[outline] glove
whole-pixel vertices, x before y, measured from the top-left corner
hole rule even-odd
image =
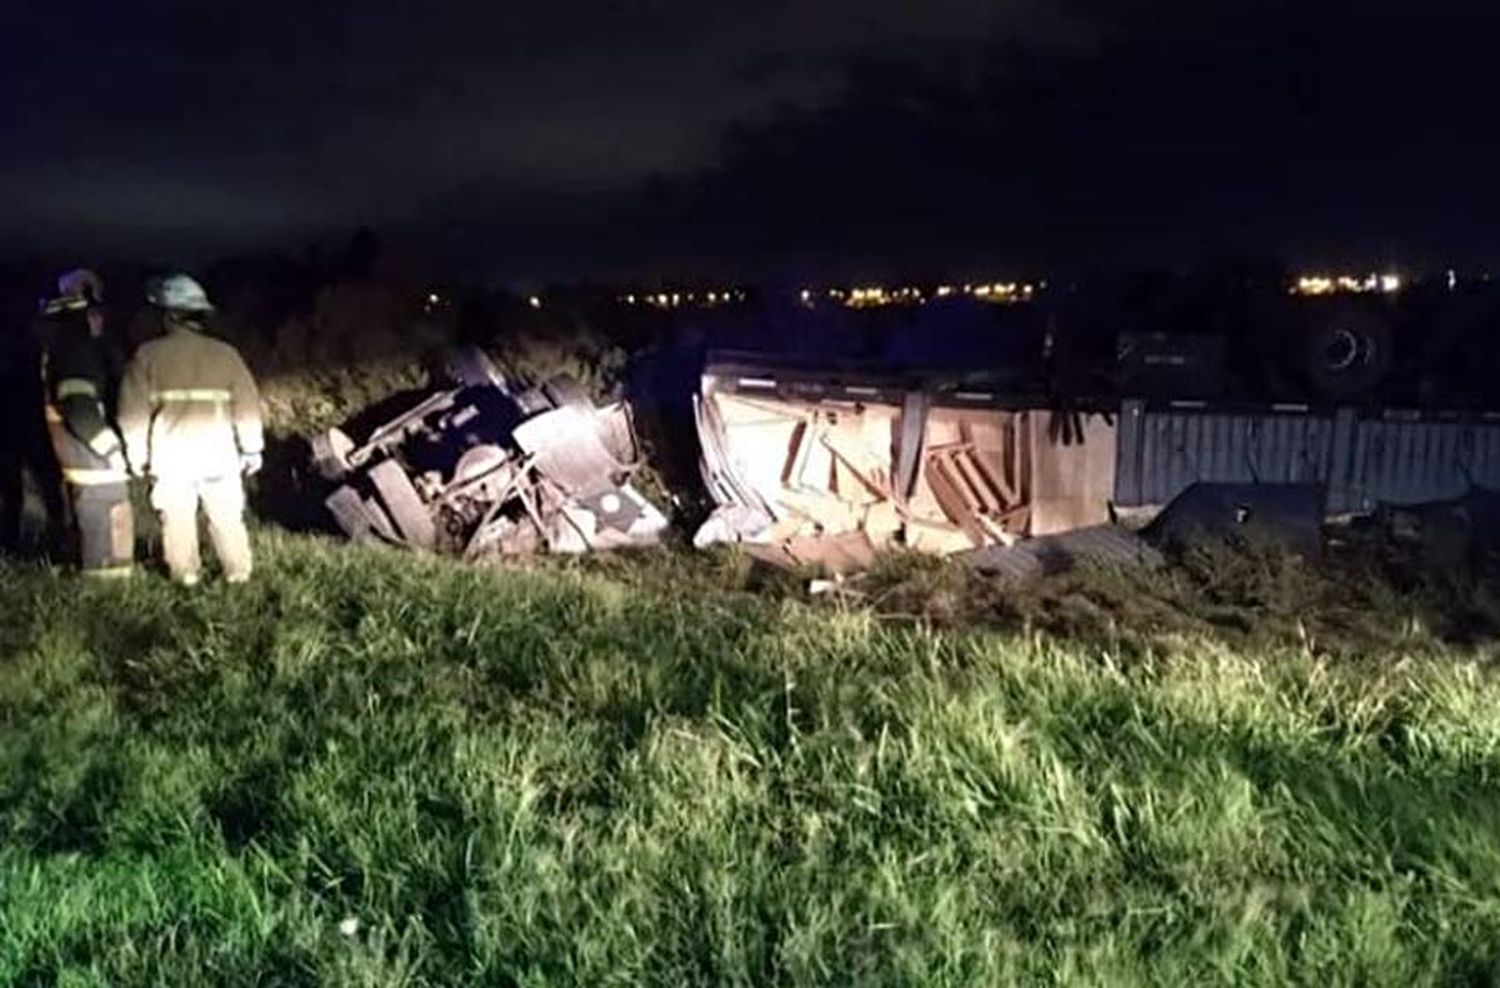
[[[247,453],[240,456],[242,473],[246,476],[252,476],[258,473],[261,469],[263,465],[263,458],[261,453]]]

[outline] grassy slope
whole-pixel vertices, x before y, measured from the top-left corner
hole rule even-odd
[[[32,568],[0,571],[0,983],[610,983],[1259,983],[1382,984],[1489,979],[1500,947],[1500,688],[1478,655],[1432,645],[1333,662],[1288,645],[1245,652],[1212,635],[1172,634],[1130,654],[1042,633],[948,630],[737,591],[709,565],[634,581],[595,566],[485,571],[280,535],[261,536],[262,573],[251,587],[179,592],[158,578],[94,587]]]

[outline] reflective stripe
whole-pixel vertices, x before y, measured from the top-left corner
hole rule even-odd
[[[227,389],[167,389],[155,393],[155,400],[162,402],[218,402],[227,403],[232,399],[232,393]]]
[[[84,576],[109,579],[129,578],[133,573],[133,566],[129,565],[92,568],[84,568],[80,571]]]
[[[86,379],[78,378],[68,378],[60,381],[56,388],[56,399],[60,401],[75,396],[98,397],[98,388],[94,383]]]
[[[42,315],[55,315],[65,312],[80,311],[88,308],[90,303],[86,297],[69,295],[56,298],[45,302],[42,307]]]
[[[63,467],[64,478],[70,483],[81,486],[93,486],[114,483],[126,483],[129,477],[124,471],[106,468],[87,468]]]
[[[120,443],[112,431],[105,429],[96,434],[87,444],[98,456],[107,457],[120,449]]]

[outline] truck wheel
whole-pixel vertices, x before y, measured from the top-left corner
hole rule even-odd
[[[368,475],[401,538],[411,547],[421,550],[431,550],[436,542],[436,526],[431,513],[423,501],[400,463],[394,460],[384,460],[370,469]]]
[[[333,482],[340,481],[350,472],[351,468],[348,457],[355,447],[352,439],[340,429],[335,427],[313,436],[309,441],[312,465],[317,472],[326,480]]]
[[[1366,396],[1384,380],[1391,368],[1393,355],[1393,334],[1387,321],[1376,314],[1354,310],[1338,310],[1313,323],[1306,335],[1302,357],[1304,377],[1318,397],[1334,400],[1350,400]]]

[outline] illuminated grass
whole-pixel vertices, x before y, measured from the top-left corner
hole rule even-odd
[[[156,577],[98,587],[24,567],[0,575],[0,983],[739,984],[794,983],[1373,984],[1488,983],[1500,954],[1500,692],[1480,652],[1454,653],[1435,643],[1332,663],[1295,647],[1249,654],[1210,636],[1184,636],[1144,656],[1047,634],[938,630],[712,584],[622,579],[587,567],[484,571],[271,534],[259,539],[263,567],[251,587],[179,592]]]

